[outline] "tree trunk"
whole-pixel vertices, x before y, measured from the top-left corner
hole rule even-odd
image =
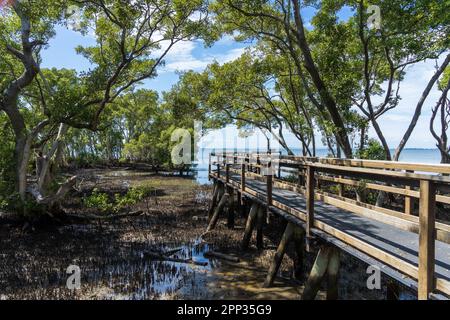
[[[336,135],[338,144],[341,146],[346,158],[353,158],[353,152],[346,130],[345,125],[335,101],[321,77],[318,69],[316,66],[307,41],[299,5],[298,1],[293,1],[294,16],[297,29],[296,35],[296,39],[303,54],[305,67],[309,74],[323,102],[327,109],[336,128]]]
[[[421,114],[423,105],[427,98],[431,90],[436,82],[449,64],[450,62],[450,55],[449,53],[443,63],[430,80],[421,97],[417,105],[412,119],[408,128],[395,152],[393,159],[395,161],[399,161],[400,155],[409,139],[416,125]]]

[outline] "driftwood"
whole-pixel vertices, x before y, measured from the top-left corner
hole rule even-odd
[[[201,262],[195,261],[191,259],[182,259],[169,257],[164,255],[152,252],[144,252],[144,257],[148,258],[151,260],[165,261],[182,263],[191,264],[199,266],[207,266],[209,262]]]
[[[240,262],[240,259],[237,257],[221,253],[212,251],[207,251],[209,252],[205,252],[204,255],[206,257],[211,257],[215,258],[232,262]]]
[[[183,248],[177,248],[175,249],[174,249],[167,251],[163,253],[163,256],[167,256],[168,257],[178,253],[179,252],[183,250]]]
[[[76,214],[66,214],[67,217],[79,219],[96,220],[105,220],[118,219],[128,217],[139,216],[143,214],[143,210],[139,210],[137,211],[136,211],[120,214],[103,215],[83,214],[84,215]]]

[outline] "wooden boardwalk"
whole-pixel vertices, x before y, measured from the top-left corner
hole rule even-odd
[[[442,298],[450,296],[450,226],[443,222],[435,222],[436,198],[448,205],[448,200],[445,193],[450,185],[448,178],[433,174],[418,174],[414,173],[387,168],[367,168],[370,163],[357,166],[323,163],[317,160],[284,157],[280,159],[263,159],[259,154],[256,161],[252,161],[252,155],[223,154],[210,162],[210,178],[229,189],[228,193],[235,191],[241,199],[246,197],[259,203],[275,213],[281,215],[289,221],[305,229],[307,235],[306,239],[317,237],[337,247],[370,264],[381,266],[381,271],[403,283],[418,290],[419,299],[426,299],[436,297]],[[391,191],[405,196],[405,206],[403,212],[377,207],[344,197],[341,189],[335,194],[321,190],[320,181],[328,186],[336,182],[337,187],[342,188],[344,184],[353,185],[364,177],[365,189],[368,185],[379,191]],[[414,204],[414,198],[420,198],[420,217],[413,216],[412,209],[406,205]],[[283,169],[292,180],[293,172],[299,180],[292,184],[281,178]],[[417,170],[432,170],[435,174],[436,169],[421,165],[416,165]],[[449,168],[438,166],[439,171],[444,171]],[[260,173],[269,167],[265,175]],[[410,210],[410,214],[406,214],[404,210]]]

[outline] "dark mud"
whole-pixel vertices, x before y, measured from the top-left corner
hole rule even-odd
[[[216,229],[200,241],[200,235],[205,231],[211,187],[199,185],[190,178],[163,176],[137,171],[88,169],[80,172],[81,180],[77,193],[71,196],[63,206],[70,213],[96,213],[94,209],[83,208],[82,198],[95,188],[102,192],[124,194],[129,187],[144,184],[153,186],[156,192],[128,210],[141,210],[145,213],[140,216],[102,222],[76,221],[61,221],[30,231],[23,231],[22,225],[6,220],[0,220],[0,299],[299,299],[303,288],[302,284],[314,259],[314,253],[307,254],[303,279],[293,280],[293,248],[289,249],[273,289],[265,289],[261,287],[283,229],[283,222],[274,218],[265,232],[265,250],[259,251],[253,246],[245,253],[239,249],[245,218],[238,215],[234,230],[227,229],[225,219],[221,219]],[[366,288],[366,266],[343,254],[341,276],[340,297],[344,299],[385,299],[388,279],[382,279],[382,290],[371,291]],[[81,290],[69,290],[65,284],[69,276],[66,272],[69,265],[78,265],[81,270]],[[164,254],[175,251],[171,258],[190,259],[199,262],[209,262],[206,266],[166,261],[155,261],[148,258],[148,252]],[[238,256],[242,262],[232,263],[206,258],[203,253],[213,250]],[[324,293],[320,292],[317,299],[324,299]]]

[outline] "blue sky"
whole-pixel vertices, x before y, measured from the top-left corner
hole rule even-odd
[[[178,72],[190,70],[201,71],[211,62],[216,61],[223,63],[231,61],[239,57],[250,44],[236,42],[232,37],[225,37],[207,49],[201,41],[190,41],[178,43],[167,56],[165,66],[158,70],[158,77],[146,81],[143,86],[160,92],[169,90],[179,80]],[[396,147],[408,125],[417,102],[427,82],[434,72],[435,61],[428,61],[416,65],[408,70],[400,92],[402,99],[399,106],[385,115],[380,120],[381,127],[385,131],[388,142],[392,148]],[[89,62],[81,56],[75,53],[75,48],[79,45],[87,46],[95,44],[95,39],[91,36],[84,36],[59,25],[56,29],[56,36],[50,40],[48,48],[42,54],[42,68],[68,68],[80,71],[88,70],[90,66]],[[438,98],[439,94],[435,87],[424,106],[422,116],[407,146],[409,148],[434,148],[436,144],[428,130],[431,110]],[[244,147],[246,142],[243,138],[239,138],[235,127],[230,127],[210,133],[204,140],[216,144],[221,141],[228,146]],[[252,145],[258,142],[262,149],[266,144],[265,140],[261,134],[256,134],[252,140]],[[300,143],[290,134],[286,133],[288,144],[296,148]],[[303,11],[307,28],[313,9],[306,9]],[[352,13],[347,9],[343,9],[339,15],[340,19],[345,19]],[[375,136],[373,130],[370,135]]]

